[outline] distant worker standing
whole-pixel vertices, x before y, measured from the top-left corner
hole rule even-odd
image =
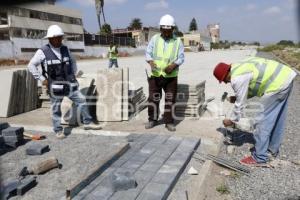
[[[80,109],[84,125],[84,129],[100,129],[100,126],[92,122],[92,118],[87,109],[85,98],[78,89],[79,86],[75,75],[77,71],[77,66],[74,58],[67,47],[62,44],[62,41],[64,33],[62,29],[57,25],[51,25],[48,29],[46,37],[49,41],[49,43],[38,50],[30,61],[28,65],[29,70],[35,78],[41,81],[43,85],[47,86],[49,91],[52,110],[52,117],[53,129],[57,138],[61,139],[65,137],[63,129],[61,125],[61,103],[64,97],[68,96],[75,104]],[[42,71],[37,67],[42,66]]]
[[[255,141],[255,146],[251,156],[247,156],[239,161],[242,164],[256,166],[267,163],[272,157],[276,157],[278,155],[281,142],[283,138],[288,104],[288,99],[292,89],[293,83],[296,73],[290,67],[275,61],[257,57],[252,57],[241,62],[232,64],[219,63],[214,70],[214,75],[220,82],[228,83],[230,82],[235,94],[235,96],[230,97],[230,102],[235,104],[232,115],[230,119],[224,119],[223,122],[224,126],[234,126],[234,124],[240,120],[246,98],[259,97],[263,109],[255,118],[254,130],[253,134]]]
[[[117,69],[118,67],[118,60],[117,62],[118,54],[118,50],[117,45],[116,45],[112,42],[110,43],[109,52],[109,68],[112,68],[114,64]]]
[[[177,89],[177,79],[178,75],[179,67],[184,61],[184,48],[180,38],[177,38],[173,33],[175,26],[175,21],[173,17],[169,15],[165,15],[161,17],[159,25],[161,33],[154,35],[150,41],[146,50],[146,60],[151,68],[151,77],[148,78],[149,89],[148,108],[148,123],[146,123],[145,128],[148,129],[152,128],[158,124],[159,110],[159,103],[161,99],[163,89],[165,93],[165,103],[163,119],[166,127],[169,131],[176,131],[174,120],[175,111],[174,106],[176,101]]]

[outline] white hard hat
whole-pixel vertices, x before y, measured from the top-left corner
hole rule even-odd
[[[167,14],[161,17],[159,25],[163,27],[162,28],[170,29],[171,28],[175,26],[175,21],[173,17],[171,15]]]
[[[49,26],[49,27],[47,31],[47,35],[43,38],[51,38],[61,36],[65,35],[64,34],[63,30],[57,25],[53,25]]]

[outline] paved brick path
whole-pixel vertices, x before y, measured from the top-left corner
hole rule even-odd
[[[165,135],[154,135],[150,134],[136,135],[137,134],[128,136],[131,147],[127,152],[100,176],[87,187],[78,194],[75,199],[79,199],[124,200],[132,200],[134,199],[141,200],[145,199],[152,200],[166,199],[186,165],[189,161],[194,151],[200,143],[200,139],[188,138],[183,138],[175,136]],[[123,191],[113,191],[112,187],[111,174],[115,172],[128,172],[132,174],[138,184],[136,188]]]

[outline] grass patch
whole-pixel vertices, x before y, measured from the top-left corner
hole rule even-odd
[[[219,185],[216,189],[216,191],[223,195],[225,194],[229,194],[230,192],[228,186],[225,185],[225,183],[223,183]]]
[[[240,178],[241,176],[241,174],[236,172],[231,172],[230,175],[231,178],[236,179]]]

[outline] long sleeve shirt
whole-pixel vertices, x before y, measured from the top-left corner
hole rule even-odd
[[[231,85],[234,91],[236,97],[236,101],[235,101],[233,110],[231,115],[230,118],[232,121],[239,121],[241,117],[248,94],[248,90],[250,82],[251,81],[253,77],[253,73],[247,73],[236,77],[231,80]],[[279,92],[286,89],[291,83],[293,81],[297,74],[293,71],[290,76],[285,82],[282,86]],[[268,93],[263,95],[264,98],[272,95],[278,92],[271,92],[273,93]]]
[[[152,61],[153,59],[153,53],[155,42],[155,37],[152,37],[147,47],[146,52],[146,61]],[[174,62],[176,65],[180,66],[184,61],[184,47],[181,41],[180,40],[178,54],[177,58]],[[165,39],[164,44],[164,51],[167,50],[169,40],[166,41]]]
[[[47,64],[45,55],[41,49],[38,49],[35,54],[30,61],[28,65],[28,67],[29,71],[33,74],[34,78],[38,80],[43,81],[46,79],[42,74],[42,69],[38,66],[40,66],[42,62],[45,67],[46,72],[47,70]],[[74,57],[68,49],[69,53],[73,71],[76,75],[77,72],[77,66],[76,61]],[[53,52],[57,57],[58,59],[62,60],[61,51],[60,53],[60,48],[54,48],[50,43],[50,47]]]

